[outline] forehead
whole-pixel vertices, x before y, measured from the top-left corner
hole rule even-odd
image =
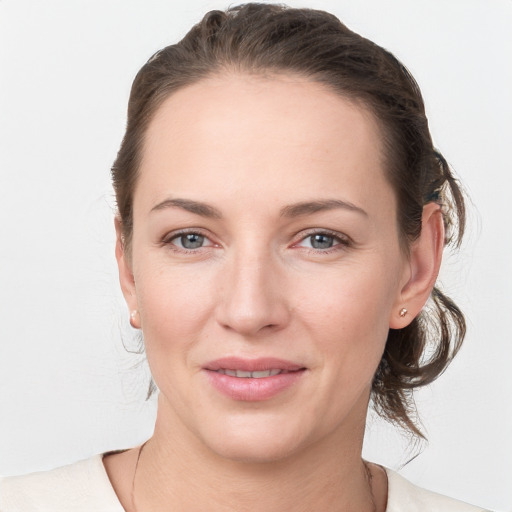
[[[177,194],[212,201],[211,197],[195,197],[202,194],[216,194],[220,202],[231,194],[246,194],[248,199],[280,189],[282,194],[292,201],[308,199],[308,195],[327,196],[337,192],[351,194],[354,202],[371,189],[389,188],[383,172],[382,144],[378,124],[373,115],[364,107],[340,95],[323,85],[299,76],[288,75],[262,76],[228,74],[208,78],[179,90],[164,101],[155,114],[146,134],[138,187],[153,195]]]

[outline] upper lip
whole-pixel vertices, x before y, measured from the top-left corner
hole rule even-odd
[[[275,369],[290,371],[297,371],[305,368],[304,366],[282,359],[267,357],[251,359],[236,357],[224,357],[208,362],[204,367],[206,370],[215,371],[222,369],[239,370],[251,372]]]

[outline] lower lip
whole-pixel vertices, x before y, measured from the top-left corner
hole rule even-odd
[[[294,385],[304,374],[306,370],[301,370],[260,378],[242,378],[226,375],[215,371],[205,370],[208,378],[213,387],[231,399],[243,401],[261,401],[270,399]]]

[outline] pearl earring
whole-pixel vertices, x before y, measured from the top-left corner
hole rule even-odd
[[[402,308],[399,312],[399,316],[403,318],[404,317],[407,315],[408,311],[406,308]]]
[[[133,310],[130,314],[130,324],[134,329],[138,329],[139,327],[136,323],[136,321],[135,320],[139,313],[138,314],[138,310]]]

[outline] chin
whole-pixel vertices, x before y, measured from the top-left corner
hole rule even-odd
[[[260,421],[243,422],[243,425],[238,425],[234,422],[227,425],[219,425],[218,429],[209,430],[203,438],[203,442],[212,452],[225,459],[238,462],[260,464],[281,461],[293,456],[310,444],[308,437],[299,424],[287,425],[273,420],[270,424],[266,422],[262,425]]]
[[[300,446],[291,446],[287,443],[283,443],[282,440],[268,440],[259,438],[258,440],[247,440],[239,439],[222,444],[216,443],[216,446],[209,446],[218,456],[231,461],[248,464],[259,464],[272,463],[284,460],[292,456],[300,450]]]

